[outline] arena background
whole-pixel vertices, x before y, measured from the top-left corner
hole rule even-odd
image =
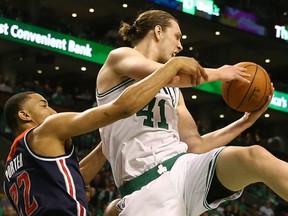
[[[1,180],[3,176],[3,164],[14,136],[5,125],[3,119],[3,107],[5,102],[13,93],[25,90],[33,90],[44,94],[52,105],[58,112],[65,111],[81,111],[95,105],[95,79],[103,61],[110,49],[126,45],[119,37],[118,30],[121,20],[130,21],[134,19],[139,12],[149,9],[160,9],[168,11],[179,20],[183,35],[188,37],[181,40],[184,50],[179,54],[194,57],[203,67],[219,67],[226,64],[233,64],[243,61],[250,61],[259,64],[265,68],[270,75],[280,99],[281,108],[273,106],[267,110],[268,118],[264,116],[259,119],[255,125],[240,136],[231,145],[244,145],[259,144],[265,147],[278,157],[287,160],[288,152],[287,148],[288,98],[288,2],[284,0],[259,0],[255,1],[243,0],[148,0],[101,0],[63,0],[59,1],[51,0],[0,0],[0,138]],[[224,126],[244,114],[232,110],[223,102],[218,84],[206,86],[202,89],[192,88],[183,89],[184,96],[189,110],[197,122],[201,134]],[[95,211],[95,215],[100,215],[112,196],[118,197],[108,163],[98,177],[103,182],[92,184],[91,205]],[[67,41],[67,48],[70,41],[74,41],[70,48],[70,52],[59,49],[52,49],[52,43],[44,45],[26,40],[20,30],[44,35],[48,37],[63,38]],[[75,142],[78,147],[80,159],[99,142],[99,135],[96,131],[88,135],[75,138]],[[254,205],[260,206],[269,198],[257,198],[257,192],[252,192],[247,195],[249,211],[245,215],[252,215]],[[278,200],[272,205],[277,215],[285,215],[287,206],[284,201]],[[83,50],[82,55],[77,54],[76,43],[82,46]],[[187,13],[187,8],[194,4],[195,14]],[[2,201],[3,209],[8,204]],[[105,185],[105,178],[109,183]],[[3,198],[3,190],[1,186],[1,192]],[[191,98],[196,95],[196,99]]]

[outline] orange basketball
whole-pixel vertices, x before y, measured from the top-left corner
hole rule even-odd
[[[236,80],[222,82],[222,95],[224,100],[231,108],[240,112],[252,112],[257,110],[261,108],[266,102],[268,98],[272,91],[271,86],[271,81],[269,76],[265,69],[259,65],[252,62],[241,62],[235,65],[238,66],[245,67],[251,75],[248,79],[250,80],[250,83],[242,81]]]

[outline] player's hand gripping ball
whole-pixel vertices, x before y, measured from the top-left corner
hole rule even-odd
[[[271,87],[271,81],[269,76],[265,69],[259,65],[252,62],[241,62],[235,65],[240,66],[247,69],[247,73],[251,74],[250,78],[249,76],[250,83],[238,80],[235,80],[222,82],[222,95],[224,100],[228,106],[237,111],[242,112],[252,112],[262,108],[268,99],[268,96],[271,95],[272,90]]]

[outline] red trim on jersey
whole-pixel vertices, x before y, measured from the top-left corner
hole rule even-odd
[[[79,216],[84,216],[85,214],[85,210],[83,206],[79,203],[80,207],[80,211]]]
[[[64,160],[59,160],[60,164],[65,176],[66,176],[66,177],[68,181],[69,191],[68,191],[71,196],[71,197],[75,198],[74,197],[73,182],[72,184],[73,181],[71,180],[71,176],[70,176],[65,164],[64,165]]]
[[[17,137],[15,139],[10,149],[10,151],[6,161],[7,161],[11,160],[15,153],[18,145],[19,144],[19,140],[23,138],[28,130],[32,129],[30,128],[28,129],[27,129]]]
[[[76,201],[78,207],[77,208],[77,216],[85,216],[86,214],[86,210],[81,203],[77,200],[76,195],[75,196],[76,191],[74,191],[74,189],[73,184],[74,184],[68,168],[67,167],[65,163],[65,160],[61,159],[60,161],[59,159],[60,169],[61,170],[63,171],[61,172],[66,178],[67,179],[66,184],[68,184],[68,192],[71,197]]]

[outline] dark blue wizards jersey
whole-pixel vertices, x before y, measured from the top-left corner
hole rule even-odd
[[[26,136],[31,130],[31,129],[24,132],[15,139],[7,159],[5,167],[4,187],[5,193],[7,197],[17,211],[19,215],[51,215],[67,216],[65,215],[82,216],[89,215],[85,192],[85,187],[83,179],[80,173],[78,160],[74,148],[68,154],[58,157],[42,157],[34,153],[29,147],[26,140]]]

